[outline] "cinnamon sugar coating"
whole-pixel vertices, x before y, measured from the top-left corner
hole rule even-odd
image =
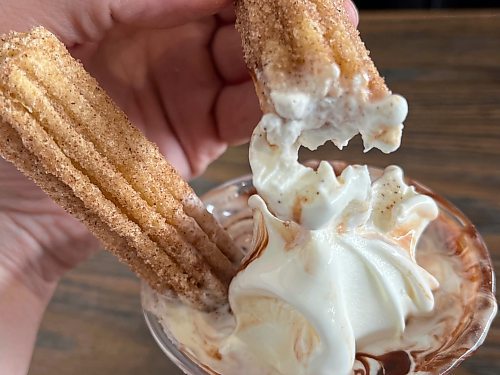
[[[12,33],[1,38],[0,57],[0,154],[15,165],[69,212],[84,222],[102,243],[155,289],[161,292],[170,291],[201,308],[210,308],[225,302],[229,283],[235,272],[241,255],[228,235],[208,212],[189,186],[163,157],[156,146],[150,142],[130,123],[125,115],[76,60],[72,58],[62,43],[48,31],[40,27],[28,33]]]

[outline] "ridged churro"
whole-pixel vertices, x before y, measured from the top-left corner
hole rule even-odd
[[[12,33],[1,38],[0,58],[0,154],[31,178],[58,203],[86,224],[105,246],[160,292],[170,290],[181,298],[203,308],[209,308],[225,301],[229,284],[241,255],[230,238],[209,213],[189,186],[162,156],[156,147],[131,125],[126,116],[114,103],[77,61],[73,59],[61,42],[47,30],[39,27],[28,33]]]
[[[378,99],[390,93],[369,56],[356,28],[349,19],[342,0],[236,0],[237,28],[242,37],[245,60],[254,78],[257,90],[264,112],[269,112],[269,91],[295,87],[306,91],[311,79],[318,80],[324,79],[324,70],[329,68],[333,63],[337,65],[343,78],[349,80],[358,74],[367,74],[369,81],[368,87],[373,99]]]

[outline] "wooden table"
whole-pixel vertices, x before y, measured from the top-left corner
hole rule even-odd
[[[467,214],[477,226],[488,244],[496,269],[500,272],[500,13],[491,11],[462,11],[458,12],[400,12],[362,13],[360,29],[375,61],[393,90],[406,96],[411,106],[400,151],[386,156],[376,150],[364,155],[358,139],[341,153],[331,147],[322,148],[314,157],[325,159],[338,158],[354,162],[384,166],[395,163],[403,166],[407,173],[447,197]],[[30,374],[179,374],[157,347],[146,328],[140,306],[138,281],[127,269],[106,253],[99,253],[63,279],[48,309],[39,333]],[[221,182],[248,172],[247,145],[230,150],[193,183],[199,193]],[[477,353],[457,370],[456,374],[500,374],[500,323],[496,320],[485,343]]]

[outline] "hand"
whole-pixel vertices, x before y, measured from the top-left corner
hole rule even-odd
[[[257,102],[241,56],[239,38],[233,30],[231,11],[213,15],[230,1],[210,0],[171,0],[113,1],[97,0],[77,2],[69,0],[47,2],[41,6],[38,0],[11,0],[0,3],[0,34],[9,30],[26,31],[35,25],[41,24],[57,34],[125,111],[133,122],[145,132],[185,177],[200,173],[210,161],[221,154],[227,145],[243,142],[250,133],[259,116]],[[0,281],[0,373],[19,374],[26,372],[40,318],[60,276],[98,248],[98,244],[81,224],[66,214],[11,165],[0,159]]]
[[[220,155],[226,147],[246,141],[260,116],[257,100],[241,56],[241,42],[234,29],[230,0],[120,0],[56,1],[22,0],[5,0],[0,5],[0,34],[10,30],[25,31],[36,25],[43,25],[61,38],[74,56],[78,58],[137,126],[153,141],[172,164],[187,178],[202,172],[208,163]],[[45,306],[62,274],[77,264],[98,248],[98,244],[82,225],[66,214],[11,165],[0,159],[0,292],[0,342],[10,342],[10,351],[0,350],[0,373],[23,373],[27,367],[37,327]],[[357,13],[351,2],[347,0],[346,5],[357,24]]]

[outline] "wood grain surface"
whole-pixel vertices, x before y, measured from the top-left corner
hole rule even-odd
[[[368,163],[381,167],[391,164],[402,164],[407,174],[423,182],[452,201],[470,217],[484,237],[492,255],[496,269],[500,272],[500,12],[484,11],[438,12],[395,12],[361,13],[360,30],[373,58],[393,91],[404,95],[409,100],[410,110],[400,151],[388,156],[374,150],[364,155],[358,138],[342,152],[330,147],[323,147],[316,153],[304,153],[303,158],[342,159],[357,163]],[[181,374],[169,362],[154,342],[145,325],[140,306],[138,280],[109,254],[101,252],[71,272],[62,280],[42,322],[30,371],[31,375],[60,374]],[[200,193],[221,182],[249,172],[246,146],[231,149],[192,183]],[[472,358],[468,359],[455,373],[491,375],[500,374],[500,322],[497,318],[485,343]]]

